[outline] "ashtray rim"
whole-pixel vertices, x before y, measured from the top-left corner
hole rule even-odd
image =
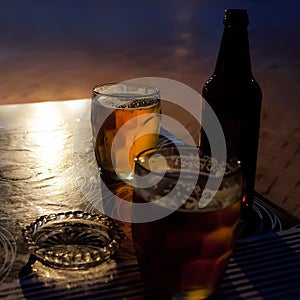
[[[44,264],[55,268],[72,270],[85,269],[98,265],[110,259],[112,255],[116,252],[122,242],[126,237],[124,232],[120,228],[117,222],[111,218],[103,214],[93,214],[77,210],[79,211],[71,211],[55,213],[41,216],[31,223],[23,228],[23,237],[27,246],[28,251]],[[69,221],[76,222],[76,220],[81,220],[91,222],[98,226],[100,226],[107,231],[113,232],[113,236],[108,233],[110,240],[108,244],[100,248],[99,249],[99,257],[88,262],[82,261],[71,263],[62,261],[58,259],[55,261],[52,260],[46,255],[50,248],[41,247],[37,245],[33,235],[45,225],[53,222],[62,221],[67,223]],[[52,254],[56,256],[56,253]]]

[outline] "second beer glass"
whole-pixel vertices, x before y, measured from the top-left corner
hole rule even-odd
[[[153,216],[153,221],[147,222],[132,223],[132,231],[138,260],[144,281],[152,299],[205,299],[214,293],[226,268],[236,242],[240,221],[240,208],[242,193],[242,175],[239,161],[233,158],[228,159],[224,175],[222,179],[218,163],[214,168],[210,157],[200,157],[199,152],[191,151],[189,147],[177,148],[169,147],[167,148],[151,149],[139,154],[135,160],[135,184],[133,202],[149,207],[146,217]],[[158,183],[146,188],[142,187],[146,179],[148,184],[154,181],[162,176]],[[166,216],[159,219],[155,218],[162,210]],[[174,203],[184,203],[177,209]],[[191,187],[193,179],[197,179],[195,185]],[[210,177],[210,187],[205,186]],[[156,202],[163,198],[164,202]],[[179,148],[181,154],[177,153]],[[212,195],[213,190],[216,194]],[[169,196],[172,191],[173,195]]]

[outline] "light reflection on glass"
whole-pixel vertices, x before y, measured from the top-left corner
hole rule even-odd
[[[52,268],[47,266],[43,264],[38,260],[34,262],[32,266],[32,270],[43,283],[44,288],[50,287],[51,289],[55,288],[56,290],[61,292],[65,290],[79,288],[84,292],[84,286],[83,287],[82,282],[94,283],[92,284],[102,286],[105,290],[107,283],[114,279],[117,274],[116,261],[112,259],[107,262],[94,267],[90,268],[86,270],[80,270],[80,279],[78,276],[78,272],[73,272],[68,270],[64,270]],[[88,283],[85,287],[88,288]]]

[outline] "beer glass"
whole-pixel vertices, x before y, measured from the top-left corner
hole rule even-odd
[[[93,96],[91,110],[91,119],[93,136],[93,140],[97,161],[102,175],[109,179],[131,180],[133,173],[133,160],[136,155],[143,150],[157,146],[160,124],[160,112],[161,108],[159,91],[154,87],[131,83],[120,83],[116,84],[105,84],[97,86],[93,89]]]
[[[200,157],[198,149],[191,151],[190,147],[170,148],[150,149],[139,154],[135,160],[135,184],[133,202],[143,204],[155,201],[156,205],[149,206],[148,214],[152,216],[153,221],[132,223],[132,232],[138,261],[143,279],[149,292],[153,299],[205,299],[214,294],[222,276],[225,271],[236,242],[240,221],[240,209],[242,194],[242,179],[240,163],[232,157],[225,162],[218,162],[208,156]],[[147,178],[147,183],[160,176],[163,178],[151,187],[144,187],[143,178]],[[165,217],[156,219],[156,215],[163,209]],[[167,198],[172,191],[171,199]]]

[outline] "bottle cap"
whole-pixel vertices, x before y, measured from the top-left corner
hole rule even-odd
[[[235,25],[244,26],[248,26],[249,23],[248,18],[248,11],[244,9],[226,9],[225,12],[224,21],[224,25],[229,26],[237,26]]]

